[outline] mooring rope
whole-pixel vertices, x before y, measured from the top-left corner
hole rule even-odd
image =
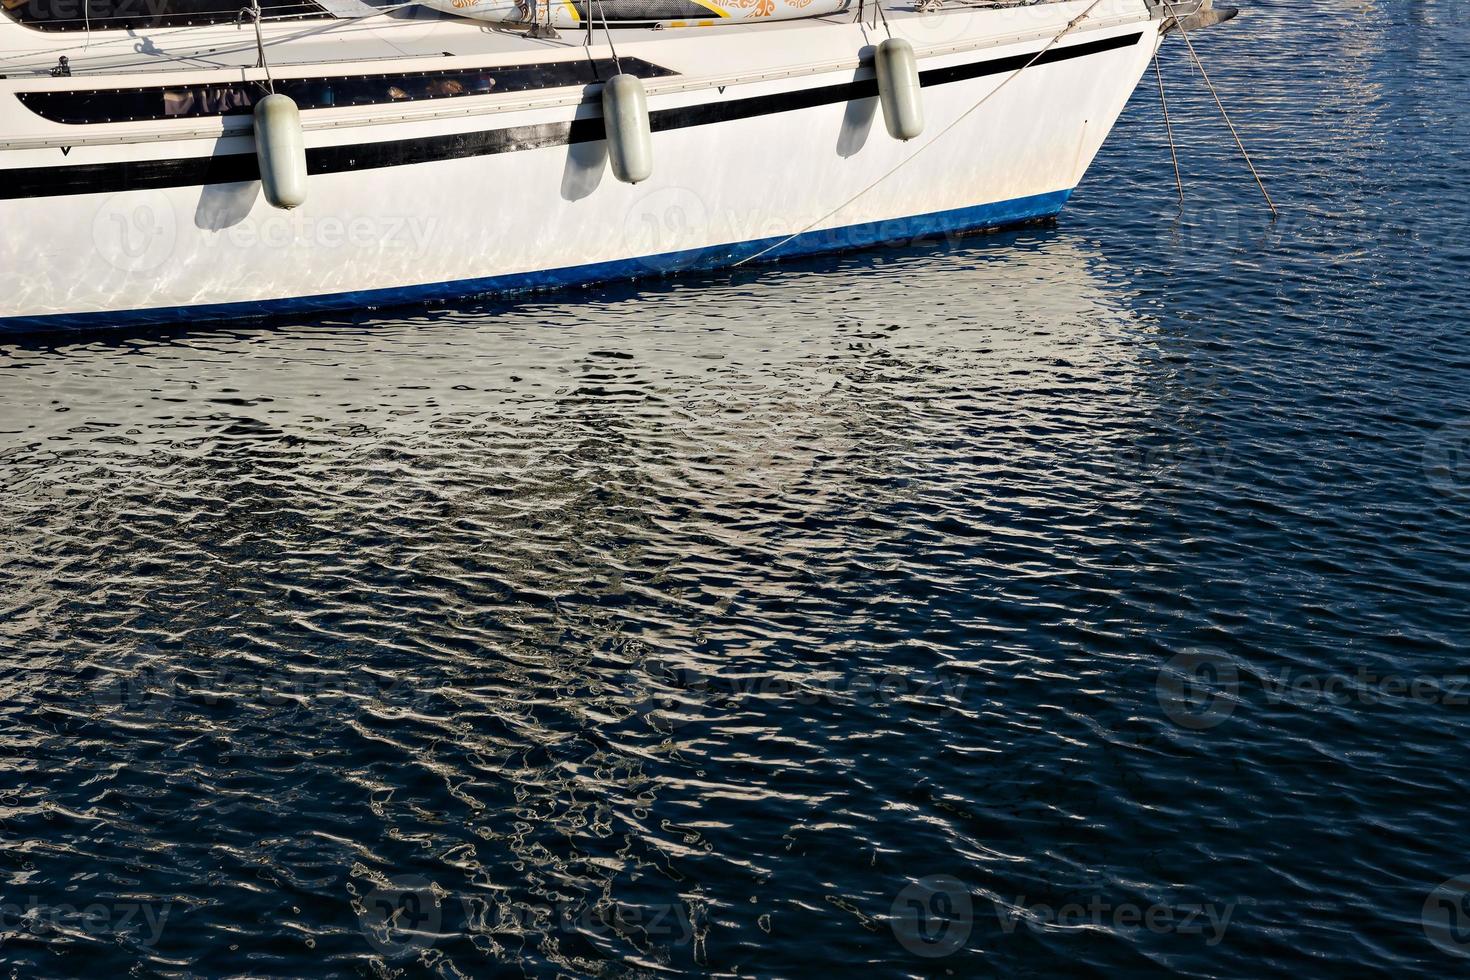
[[[613,58],[616,72],[621,74],[621,69],[620,60],[616,51],[603,4],[601,0],[596,0],[598,13],[602,21],[605,36],[609,46],[610,52]],[[589,8],[589,17],[591,12]]]
[[[909,164],[927,149],[933,146],[968,117],[978,110],[1012,81],[1033,65],[1092,13],[1094,9],[1101,4],[1102,0],[1094,0],[1085,10],[1070,22],[1025,64],[1016,69],[980,100],[910,155],[838,206],[810,223],[798,231],[735,263],[734,268],[760,258],[800,237],[845,209]]]
[[[882,0],[877,0],[875,7],[882,21],[883,27],[887,37],[891,39],[893,35],[886,18],[886,13],[884,12]],[[873,27],[876,29],[876,22]]]
[[[1163,79],[1159,63],[1158,51],[1156,49],[1153,59],[1153,65],[1157,79],[1162,109],[1175,176],[1181,209],[1184,204],[1184,192],[1179,161],[1166,98]]]
[[[250,5],[242,9],[237,17],[238,21],[248,14],[252,17],[258,56],[257,68],[263,68],[266,76],[266,88],[271,94],[275,93],[273,78],[271,73],[266,54],[261,25],[262,11],[258,0],[251,0]]]
[[[1279,212],[1274,204],[1221,99],[1206,71],[1201,60],[1193,46],[1187,31],[1177,13],[1171,0],[1164,0],[1165,6],[1174,18],[1191,56],[1225,121],[1251,173],[1262,193],[1271,211],[1273,219],[1279,217]]]

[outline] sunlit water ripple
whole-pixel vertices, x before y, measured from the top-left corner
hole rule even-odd
[[[1190,201],[1178,214],[1155,90],[1144,86],[1058,227],[497,304],[175,333],[120,334],[0,347],[0,677],[0,961],[16,975],[837,975],[1452,975],[1470,954],[1463,876],[1470,604],[1470,358],[1465,297],[1470,20],[1460,2],[1274,3],[1197,40],[1285,214],[1272,226],[1176,41],[1164,57]]]

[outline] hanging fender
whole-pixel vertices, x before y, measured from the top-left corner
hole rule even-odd
[[[630,74],[618,74],[609,79],[602,92],[602,106],[609,158],[614,175],[621,181],[632,184],[648,179],[652,173],[653,163],[650,122],[645,91],[641,79]]]
[[[879,43],[874,60],[882,109],[886,128],[893,138],[904,141],[911,140],[922,133],[924,125],[922,98],[916,55],[912,46],[906,39],[890,38]]]
[[[299,110],[295,102],[286,95],[273,93],[260,100],[254,110],[254,133],[262,187],[265,198],[274,207],[287,210],[297,207],[305,202],[307,194],[307,170],[304,136]]]

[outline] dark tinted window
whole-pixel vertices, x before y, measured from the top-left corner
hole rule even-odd
[[[334,107],[371,105],[593,84],[617,73],[619,67],[610,59],[581,59],[551,63],[406,74],[385,74],[302,79],[276,79],[275,91],[290,96],[303,110]],[[267,91],[258,83],[233,83],[222,85],[164,86],[138,89],[18,93],[18,98],[32,111],[51,121],[73,124],[202,117],[247,114]],[[646,78],[676,74],[670,70],[633,58],[622,58],[621,71]]]
[[[231,22],[235,20],[249,0],[0,0],[0,4],[9,15],[26,26],[47,31],[82,31],[90,25],[92,30],[145,28]],[[261,0],[262,12],[268,17],[326,18],[331,15],[311,0]]]

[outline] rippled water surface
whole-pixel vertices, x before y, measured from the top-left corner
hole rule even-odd
[[[1284,212],[1273,226],[1175,38],[1164,56],[1189,198],[1178,212],[1155,90],[1145,85],[1057,227],[505,303],[321,321],[12,343],[0,349],[0,961],[13,975],[674,975],[1453,975],[1470,964],[1465,815],[1470,699],[1470,344],[1466,331],[1469,20],[1461,2],[1262,3],[1197,42]]]

